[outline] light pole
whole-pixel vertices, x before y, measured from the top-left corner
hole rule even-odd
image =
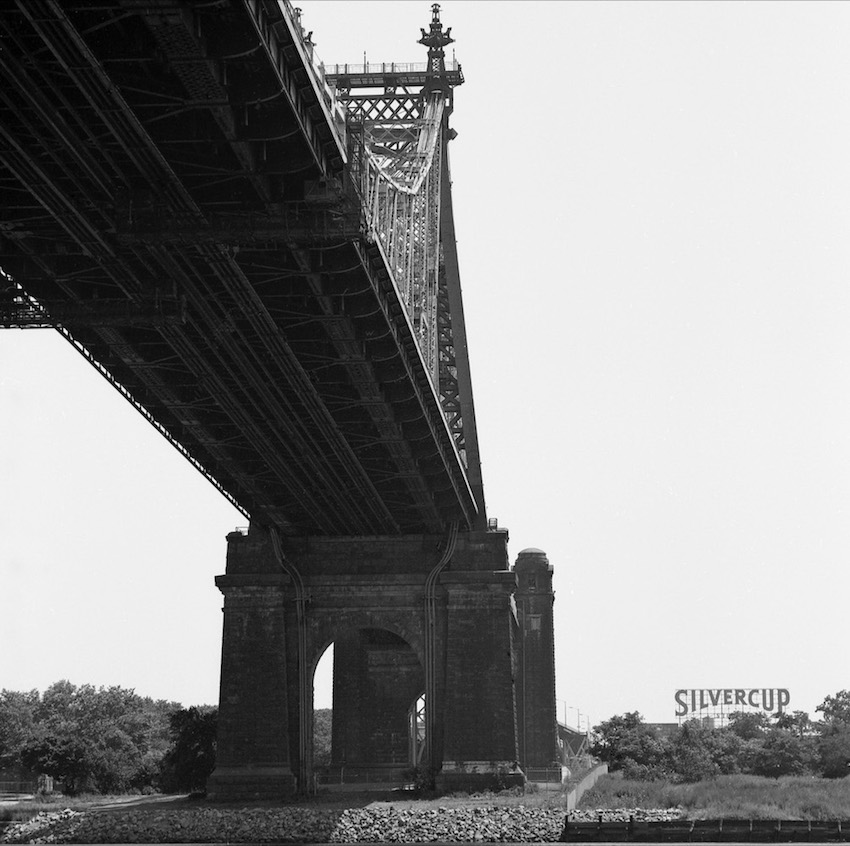
[[[572,706],[568,706],[569,710],[574,710],[577,714],[577,721],[576,725],[579,732],[581,731],[581,712],[579,708]]]

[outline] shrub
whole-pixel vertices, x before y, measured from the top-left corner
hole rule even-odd
[[[217,709],[208,706],[182,709],[172,714],[170,720],[173,745],[162,759],[160,785],[167,792],[180,792],[203,791],[208,777],[215,767],[217,722]]]
[[[828,778],[841,778],[850,775],[850,725],[837,725],[832,730],[823,734],[819,740],[818,748],[820,768],[823,775]]]
[[[436,779],[436,769],[427,765],[418,765],[404,771],[403,776],[405,782],[411,784],[416,792],[430,792],[435,789]]]
[[[627,769],[633,772],[642,772],[648,775],[666,772],[669,766],[669,745],[652,727],[645,725],[639,712],[631,712],[620,716],[616,716],[594,728],[596,740],[591,749],[591,754],[607,762],[612,770]]]

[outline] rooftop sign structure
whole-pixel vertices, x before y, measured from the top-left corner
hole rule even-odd
[[[784,688],[727,688],[723,689],[677,689],[673,697],[676,703],[675,716],[681,721],[691,719],[708,719],[716,721],[722,726],[731,714],[738,712],[761,712],[771,715],[778,715],[785,710],[790,701],[789,691]]]

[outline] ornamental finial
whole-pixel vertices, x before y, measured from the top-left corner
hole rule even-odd
[[[450,36],[451,30],[450,26],[444,33],[440,19],[440,3],[432,3],[432,17],[430,25],[430,31],[426,33],[425,28],[421,28],[422,37],[417,42],[428,47],[428,75],[441,75],[445,73],[444,47],[455,40]]]

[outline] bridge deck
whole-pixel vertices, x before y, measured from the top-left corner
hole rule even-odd
[[[88,357],[128,391],[136,405],[246,512],[291,534],[378,534],[440,530],[450,519],[472,524],[476,507],[465,472],[379,247],[362,237],[360,204],[346,187],[344,131],[307,60],[297,24],[285,6],[252,0],[192,4],[173,0],[21,0],[0,9],[0,266],[28,295],[9,287],[0,309],[0,324],[58,324]]]

